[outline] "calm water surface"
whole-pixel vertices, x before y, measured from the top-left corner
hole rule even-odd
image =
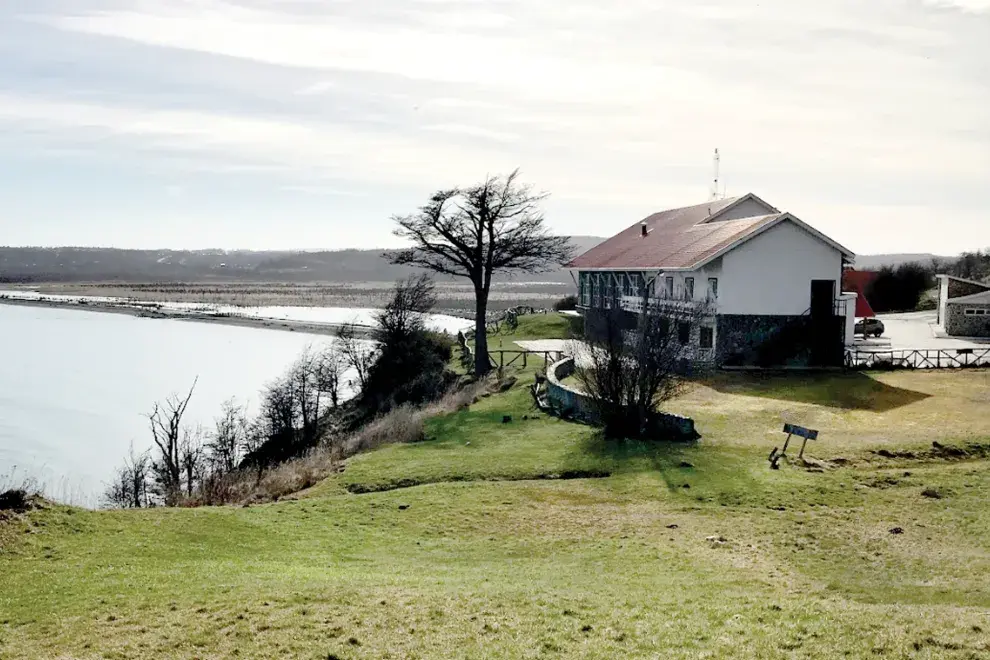
[[[188,422],[211,424],[223,401],[233,396],[256,409],[260,387],[282,373],[307,345],[324,345],[328,337],[203,323],[139,318],[130,315],[0,305],[0,484],[32,475],[44,484],[49,495],[91,506],[114,468],[120,464],[132,441],[139,451],[152,446],[145,413],[171,392],[186,392],[198,375],[199,381],[187,413]]]

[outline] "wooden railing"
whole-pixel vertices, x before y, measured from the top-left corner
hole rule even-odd
[[[910,349],[872,350],[847,349],[845,353],[845,367],[857,369],[929,369],[990,367],[990,347],[985,348],[939,349]]]
[[[544,364],[548,365],[561,359],[566,355],[560,351],[537,351],[515,350],[499,350],[489,350],[489,359],[490,363],[493,368],[502,368],[515,365],[527,368],[530,354],[536,358],[543,358]]]

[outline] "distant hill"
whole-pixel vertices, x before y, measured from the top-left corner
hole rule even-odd
[[[953,263],[959,258],[954,256],[942,256],[929,253],[907,253],[900,254],[857,255],[855,261],[856,268],[862,270],[876,270],[886,266],[895,267],[905,263],[917,262],[927,266],[932,264],[935,258],[943,263]]]
[[[411,268],[392,265],[380,250],[298,251],[156,250],[133,250],[62,247],[58,248],[0,247],[0,283],[63,282],[93,282],[116,281],[133,283],[168,281],[199,282],[212,281],[321,282],[390,282],[416,272]],[[519,276],[525,279],[552,282],[571,282],[569,273],[560,269],[546,274]],[[580,236],[571,238],[578,255],[601,242],[602,238]]]

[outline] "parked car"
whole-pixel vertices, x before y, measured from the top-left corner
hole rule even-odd
[[[864,336],[870,336],[879,337],[884,333],[885,329],[884,324],[879,319],[873,318],[864,318],[857,321],[854,328],[855,334],[860,334]]]

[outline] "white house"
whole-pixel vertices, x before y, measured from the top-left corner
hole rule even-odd
[[[755,195],[748,195],[655,213],[585,253],[567,265],[577,274],[579,302],[590,328],[603,309],[628,310],[630,326],[644,304],[662,304],[666,301],[708,302],[711,313],[688,338],[696,356],[725,365],[820,365],[841,363],[843,346],[852,333],[856,294],[841,294],[842,269],[853,260],[853,253],[792,214],[778,210]]]

